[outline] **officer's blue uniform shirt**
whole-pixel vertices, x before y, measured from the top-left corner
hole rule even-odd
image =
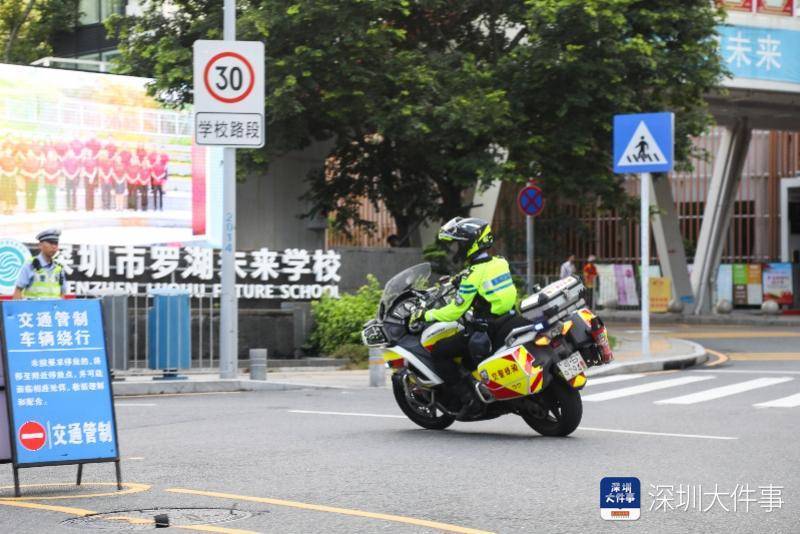
[[[24,264],[21,270],[16,284],[19,289],[24,290],[28,288],[33,281],[35,272],[32,261],[31,261]],[[55,261],[49,263],[41,252],[36,257],[43,268],[48,271],[52,271],[56,266]],[[60,279],[62,294],[66,294],[66,277],[63,268],[60,275]]]

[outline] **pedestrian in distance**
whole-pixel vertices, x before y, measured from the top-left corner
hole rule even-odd
[[[561,279],[566,278],[575,274],[575,255],[571,254],[564,263],[561,264],[560,269],[559,276]]]
[[[58,299],[63,297],[66,289],[66,277],[62,266],[54,260],[59,248],[60,229],[48,229],[38,234],[36,238],[39,243],[40,253],[23,265],[19,275],[14,293],[14,299]]]
[[[598,274],[595,263],[596,259],[595,255],[590,254],[582,269],[584,285],[586,289],[586,302],[588,307],[591,308],[594,306],[594,294],[595,286]]]

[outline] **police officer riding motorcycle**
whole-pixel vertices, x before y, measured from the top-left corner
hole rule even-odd
[[[494,239],[489,223],[483,219],[455,217],[442,226],[437,237],[440,241],[457,245],[456,261],[466,262],[466,268],[449,280],[457,289],[452,300],[445,305],[435,309],[417,309],[409,318],[409,330],[420,331],[425,327],[425,323],[454,321],[461,320],[466,328],[458,334],[448,337],[436,343],[431,350],[437,374],[443,379],[450,395],[444,400],[448,407],[464,415],[480,403],[475,395],[471,373],[480,361],[491,353],[494,348],[500,347],[511,330],[527,323],[514,310],[517,298],[517,291],[512,279],[508,263],[504,258],[489,254]],[[457,357],[461,357],[461,367],[453,359]]]

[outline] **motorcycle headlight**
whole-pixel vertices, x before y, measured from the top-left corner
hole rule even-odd
[[[363,344],[369,347],[376,347],[388,345],[389,340],[381,324],[375,321],[371,321],[370,323],[367,323],[362,331],[362,340]]]

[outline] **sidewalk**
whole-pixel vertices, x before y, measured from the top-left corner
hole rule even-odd
[[[777,326],[800,327],[800,315],[765,315],[758,310],[738,310],[728,314],[721,314],[695,315],[671,313],[650,313],[650,321],[654,324],[673,324],[677,323],[701,325],[732,325],[755,326]],[[639,322],[641,318],[640,310],[602,310],[598,312],[606,323],[622,322]]]
[[[128,396],[170,394],[198,394],[216,392],[315,389],[369,389],[369,370],[345,370],[330,365],[323,367],[289,367],[283,366],[268,372],[266,381],[251,381],[248,375],[242,374],[236,379],[220,379],[218,373],[185,373],[186,380],[153,380],[154,375],[137,372],[117,373],[117,377],[124,377],[125,381],[115,381],[113,386],[115,396]],[[703,363],[709,359],[704,348],[696,343],[656,334],[651,336],[651,357],[642,358],[640,333],[617,328],[612,334],[617,340],[617,346],[614,351],[616,360],[611,364],[592,368],[587,371],[588,376],[604,376],[615,374],[655,371],[669,369],[679,369]],[[390,385],[390,372],[386,369],[384,388]]]

